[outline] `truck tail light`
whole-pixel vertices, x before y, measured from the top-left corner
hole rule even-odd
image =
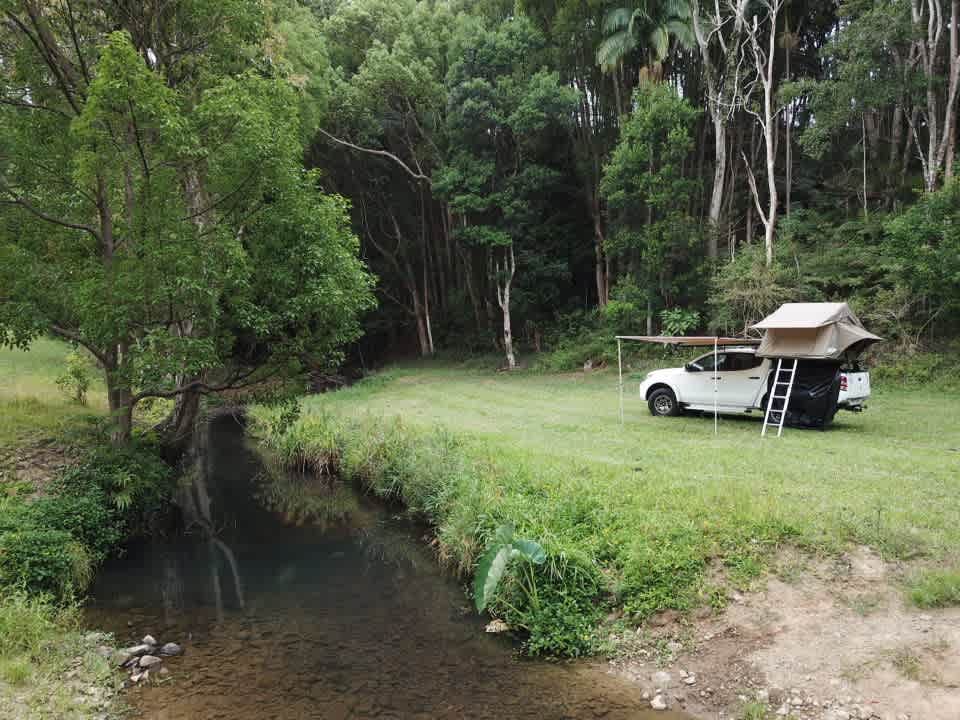
[[[848,380],[847,375],[842,373],[840,381],[840,390],[845,392],[848,388]]]

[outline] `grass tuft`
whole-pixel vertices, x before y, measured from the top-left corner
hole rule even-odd
[[[960,606],[960,571],[952,570],[929,570],[919,574],[913,579],[909,592],[910,599],[918,607],[927,609]]]

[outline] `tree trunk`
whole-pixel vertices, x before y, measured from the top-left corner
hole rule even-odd
[[[133,411],[132,392],[128,387],[118,387],[112,377],[113,373],[108,370],[107,374],[108,399],[111,422],[110,440],[114,446],[121,447],[129,444],[132,434],[132,415]]]
[[[201,393],[195,390],[191,390],[180,394],[176,397],[174,407],[169,424],[166,430],[166,443],[170,448],[184,449],[194,436],[197,422],[200,414]]]
[[[413,314],[415,318],[421,357],[428,357],[431,353],[429,338],[426,322],[426,316],[416,288],[415,287],[410,289],[413,308]]]
[[[713,260],[718,259],[718,241],[721,231],[721,216],[724,192],[724,183],[726,172],[726,130],[720,108],[710,104],[714,132],[715,166],[712,192],[709,212],[708,245],[708,259]]]
[[[604,235],[602,225],[602,220],[599,215],[599,209],[597,208],[593,215],[594,240],[595,248],[595,277],[598,302],[598,306],[602,308],[606,305],[609,300],[609,283],[608,266],[604,251]]]
[[[516,269],[514,250],[512,244],[507,248],[505,263],[502,269],[498,261],[495,266],[496,278],[497,300],[502,312],[503,322],[503,340],[508,369],[513,370],[517,366],[513,347],[510,305],[510,297],[512,284]],[[501,273],[504,277],[501,283]]]

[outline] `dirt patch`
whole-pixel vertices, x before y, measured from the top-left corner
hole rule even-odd
[[[631,678],[652,693],[665,684],[676,705],[699,717],[736,716],[749,701],[767,705],[772,716],[812,720],[845,720],[856,718],[887,720],[955,720],[960,717],[960,609],[920,611],[907,605],[895,579],[901,569],[885,562],[873,552],[862,548],[831,561],[809,562],[800,571],[791,559],[784,565],[793,571],[767,579],[764,589],[749,593],[734,593],[726,610],[716,616],[701,612],[700,617],[660,616],[622,643],[622,657],[611,662],[611,671]]]
[[[25,492],[31,497],[44,495],[52,479],[66,467],[76,461],[78,453],[76,449],[48,439],[12,449],[8,456],[0,459],[0,491],[10,491]]]

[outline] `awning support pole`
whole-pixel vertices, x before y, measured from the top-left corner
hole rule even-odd
[[[619,389],[619,419],[621,426],[624,422],[623,386],[622,357],[622,342],[618,337],[617,341],[618,351],[618,367]]]
[[[715,435],[718,435],[718,378],[719,380],[717,363],[718,357],[718,338],[714,337],[714,362],[713,366],[714,378],[714,425]]]

